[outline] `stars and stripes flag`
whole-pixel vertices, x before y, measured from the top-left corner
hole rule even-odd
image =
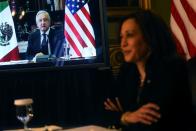
[[[91,16],[88,4],[89,0],[66,0],[65,5],[65,20],[64,33],[66,42],[70,47],[70,57],[72,58],[83,57],[87,57],[96,56],[95,40],[94,29],[93,31]]]
[[[180,54],[182,56],[188,60],[189,59],[193,57],[196,57],[196,0],[172,0],[171,7],[171,12],[170,25],[176,41],[178,51]]]
[[[3,62],[13,60],[18,60],[19,58],[19,52],[17,42],[15,30],[14,25],[13,19],[11,13],[8,2],[7,1],[3,1],[1,2],[0,3],[0,62]]]

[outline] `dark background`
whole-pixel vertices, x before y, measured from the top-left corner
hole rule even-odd
[[[0,81],[1,85],[0,90],[0,101],[1,105],[0,112],[0,129],[21,128],[23,127],[21,122],[16,118],[15,112],[14,99],[25,98],[31,98],[34,100],[33,107],[34,111],[34,115],[33,119],[28,123],[29,127],[38,126],[42,126],[46,125],[55,124],[65,127],[71,127],[92,124],[107,126],[107,122],[105,121],[104,108],[103,102],[106,98],[111,90],[110,89],[112,74],[110,69],[97,69],[93,68],[89,69],[85,68],[80,69],[62,70],[31,71],[19,72],[14,72],[0,73]]]

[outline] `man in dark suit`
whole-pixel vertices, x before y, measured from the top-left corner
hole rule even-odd
[[[50,27],[51,21],[50,17],[47,11],[42,10],[38,12],[36,16],[36,22],[38,29],[37,29],[32,33],[29,35],[27,51],[26,56],[27,59],[31,60],[36,57],[42,55],[56,56],[64,48],[62,47],[63,39],[62,39],[59,41],[58,35],[59,36],[58,32],[55,31],[55,29]]]

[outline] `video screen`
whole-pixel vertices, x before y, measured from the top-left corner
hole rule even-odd
[[[107,26],[107,22],[105,2],[104,0],[77,0],[79,1],[65,0],[44,1],[36,0],[15,0],[5,1],[1,0],[0,5],[0,71],[24,69],[61,68],[68,67],[95,66],[93,67],[108,66],[108,54],[107,31],[106,33]]]

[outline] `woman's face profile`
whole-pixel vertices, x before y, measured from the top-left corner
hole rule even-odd
[[[134,19],[128,19],[124,21],[121,27],[121,31],[120,35],[121,39],[121,48],[124,56],[124,60],[129,63],[132,62],[136,63],[141,61],[146,60],[147,57],[149,53],[149,48],[145,41],[144,40],[142,33],[139,26]]]

